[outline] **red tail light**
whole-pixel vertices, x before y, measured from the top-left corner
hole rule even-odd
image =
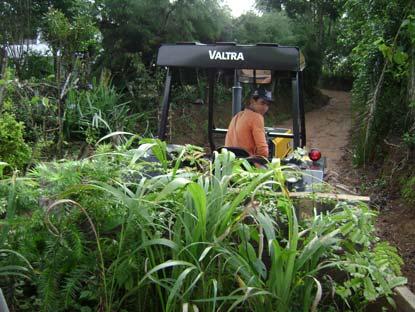
[[[312,161],[316,162],[317,161],[321,158],[321,152],[317,149],[311,149],[309,153],[309,157]]]

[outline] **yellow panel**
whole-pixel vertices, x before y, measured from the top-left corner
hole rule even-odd
[[[292,138],[280,138],[278,137],[273,139],[274,146],[275,148],[274,157],[279,158],[283,158],[287,156],[292,150],[292,142]],[[287,134],[292,133],[291,129],[285,129]]]

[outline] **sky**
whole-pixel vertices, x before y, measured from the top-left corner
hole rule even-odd
[[[230,7],[232,15],[235,17],[237,17],[246,12],[254,8],[254,6],[255,0],[225,0],[223,4],[227,4]]]

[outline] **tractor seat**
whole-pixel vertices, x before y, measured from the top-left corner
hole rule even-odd
[[[221,149],[226,149],[231,152],[235,154],[236,157],[241,158],[246,158],[250,156],[248,152],[244,149],[239,147],[232,147],[222,146],[216,149],[219,153],[223,150]]]

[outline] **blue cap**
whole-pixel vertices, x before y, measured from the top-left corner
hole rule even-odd
[[[251,97],[256,97],[261,98],[268,102],[272,102],[274,101],[272,97],[272,92],[267,90],[263,88],[259,88],[257,89],[256,89],[252,92]]]

